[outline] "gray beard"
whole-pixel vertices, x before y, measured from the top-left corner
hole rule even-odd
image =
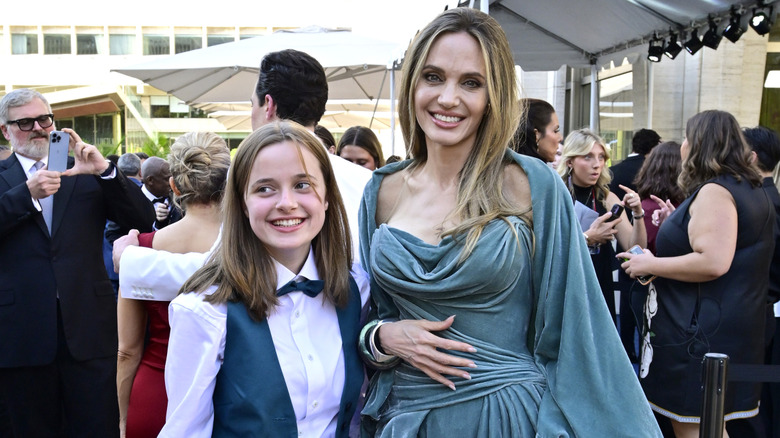
[[[33,159],[39,160],[45,157],[48,153],[49,148],[48,141],[48,137],[45,131],[43,131],[43,137],[47,139],[47,141],[43,143],[35,142],[36,138],[29,139],[25,142],[20,144],[11,143],[12,147],[15,152],[23,156]]]

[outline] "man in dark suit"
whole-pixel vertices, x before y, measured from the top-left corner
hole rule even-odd
[[[609,187],[611,192],[615,193],[619,199],[623,199],[625,192],[619,188],[621,184],[635,191],[637,187],[633,182],[641,167],[644,162],[645,158],[650,151],[661,142],[661,138],[655,131],[648,129],[641,129],[634,134],[632,141],[632,153],[620,163],[610,167],[613,177]]]
[[[128,227],[150,230],[154,212],[139,188],[102,156],[94,146],[83,143],[77,133],[67,129],[74,158],[69,158],[68,170],[62,173],[40,167],[48,161],[49,133],[55,128],[50,105],[40,93],[26,88],[9,92],[0,102],[0,128],[13,147],[14,155],[0,163],[0,344],[0,395],[7,408],[14,435],[18,437],[118,437],[118,411],[116,389],[117,322],[114,295],[102,262],[102,237],[106,219],[110,218]],[[49,224],[41,211],[50,208],[53,213]]]
[[[156,216],[154,227],[156,231],[181,219],[183,215],[179,207],[174,204],[171,183],[171,174],[169,162],[158,157],[150,157],[143,162],[141,171],[143,184],[143,191],[154,205]],[[122,235],[126,235],[129,230],[126,230]]]

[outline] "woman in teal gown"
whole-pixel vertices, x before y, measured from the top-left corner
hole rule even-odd
[[[419,34],[408,51],[400,99],[401,123],[411,159],[380,168],[366,187],[361,212],[360,257],[372,280],[373,320],[365,327],[360,339],[364,358],[378,369],[371,380],[361,423],[364,436],[572,437],[576,436],[627,437],[661,436],[610,319],[567,191],[555,173],[540,161],[518,155],[506,148],[519,119],[513,62],[505,35],[493,18],[473,9],[459,8],[444,12]]]

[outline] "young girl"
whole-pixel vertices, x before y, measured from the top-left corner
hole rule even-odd
[[[168,399],[167,421],[160,437],[263,436],[347,436],[364,377],[357,350],[361,304],[364,300],[350,275],[351,257],[349,231],[344,208],[325,149],[314,136],[297,124],[284,122],[261,127],[241,143],[229,174],[223,208],[223,229],[220,243],[211,259],[187,281],[170,307],[171,334],[165,376]]]

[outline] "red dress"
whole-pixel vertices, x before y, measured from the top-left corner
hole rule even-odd
[[[164,370],[167,353],[170,330],[168,318],[168,301],[142,301],[148,316],[147,335],[146,345],[141,361],[133,382],[129,401],[126,426],[126,438],[152,438],[157,437],[165,422],[167,403],[167,398],[164,379]],[[139,235],[139,242],[141,246],[152,248],[153,232]]]

